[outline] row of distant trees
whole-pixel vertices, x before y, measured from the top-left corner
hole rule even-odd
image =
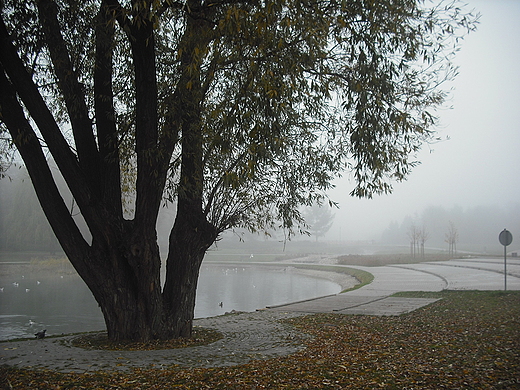
[[[413,223],[408,230],[407,234],[410,240],[410,253],[413,258],[420,257],[424,258],[425,254],[425,244],[429,237],[429,233],[424,226],[419,228]],[[458,231],[453,222],[449,221],[448,231],[445,235],[445,241],[448,245],[448,253],[451,257],[456,254],[456,245],[459,238]]]
[[[395,221],[391,222],[381,235],[381,243],[391,245],[406,245],[410,247],[410,254],[417,256],[421,256],[424,246],[445,250],[450,254],[462,251],[467,251],[485,253],[499,253],[501,247],[498,241],[498,234],[505,228],[511,231],[520,231],[520,221],[517,217],[520,213],[520,203],[505,205],[469,207],[465,208],[458,206],[447,208],[439,206],[431,206],[414,215],[404,217],[401,222]]]
[[[9,175],[11,177],[0,180],[0,250],[7,251],[32,251],[47,252],[51,254],[61,251],[61,248],[45,217],[36,197],[35,193],[25,169],[22,168],[18,170],[10,170]]]
[[[9,170],[8,177],[0,181],[0,251],[31,251],[46,252],[53,254],[62,250],[39,204],[25,168],[14,169]],[[317,241],[326,234],[331,227],[334,220],[334,214],[328,205],[319,206],[308,207],[303,211],[308,225],[307,231]],[[159,238],[159,244],[162,248],[166,248],[167,234],[171,226],[169,226],[175,213],[172,208],[162,208],[157,225]],[[74,206],[71,202],[70,206],[72,213]]]

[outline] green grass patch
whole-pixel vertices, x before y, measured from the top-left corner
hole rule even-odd
[[[352,254],[340,256],[338,258],[338,264],[347,265],[374,266],[382,266],[392,264],[411,264],[424,262],[445,261],[454,258],[461,258],[450,256],[444,253],[428,253],[423,256],[418,256],[414,257],[409,254],[397,253],[392,254],[385,254],[363,255]]]
[[[519,325],[520,323],[520,291],[502,291],[458,290],[444,290],[439,292],[416,292],[410,291],[397,293],[392,296],[398,297],[421,298],[440,298],[449,303],[450,309],[446,312],[453,315],[452,311],[455,307],[457,312],[464,313],[464,312],[477,310],[482,313],[493,313],[498,316],[501,310],[505,306],[510,305],[512,310],[517,310]],[[515,301],[517,305],[515,309]]]
[[[355,278],[359,283],[352,287],[341,291],[342,293],[358,289],[372,282],[374,277],[371,273],[361,270],[349,267],[345,267],[325,265],[307,264],[291,264],[291,267],[305,269],[309,269],[318,271],[333,272],[346,274],[351,276]]]

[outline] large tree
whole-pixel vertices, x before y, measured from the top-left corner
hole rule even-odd
[[[332,226],[334,219],[335,215],[331,212],[331,207],[326,207],[322,205],[316,204],[311,207],[306,208],[303,213],[304,220],[309,226],[309,234],[315,236],[315,240],[318,241],[318,238],[325,236]]]
[[[130,340],[190,336],[199,269],[205,253],[224,230],[240,226],[255,230],[277,227],[292,232],[304,227],[299,206],[322,201],[333,180],[345,171],[351,172],[356,184],[351,195],[363,197],[392,191],[391,180],[403,180],[414,165],[414,153],[433,137],[434,110],[447,96],[439,86],[456,74],[451,59],[459,38],[474,27],[475,17],[461,11],[457,4],[425,6],[421,0],[343,1],[299,0],[251,1],[229,0],[26,0],[2,0],[0,30],[0,111],[3,130],[22,157],[41,205],[60,244],[101,307],[111,340]],[[166,263],[166,282],[161,287],[156,222],[162,202],[174,202],[176,209]],[[89,235],[81,233],[57,187],[50,165],[51,160],[61,173],[89,230]]]

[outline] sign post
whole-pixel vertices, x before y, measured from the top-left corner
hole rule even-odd
[[[510,232],[506,229],[504,229],[499,235],[499,239],[500,243],[504,246],[504,290],[507,290],[507,272],[506,274],[507,268],[506,264],[507,254],[506,247],[512,243],[513,238],[511,232]]]

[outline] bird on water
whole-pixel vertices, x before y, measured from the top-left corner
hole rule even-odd
[[[45,337],[46,329],[45,330],[35,333],[36,338],[39,339],[43,339]]]

